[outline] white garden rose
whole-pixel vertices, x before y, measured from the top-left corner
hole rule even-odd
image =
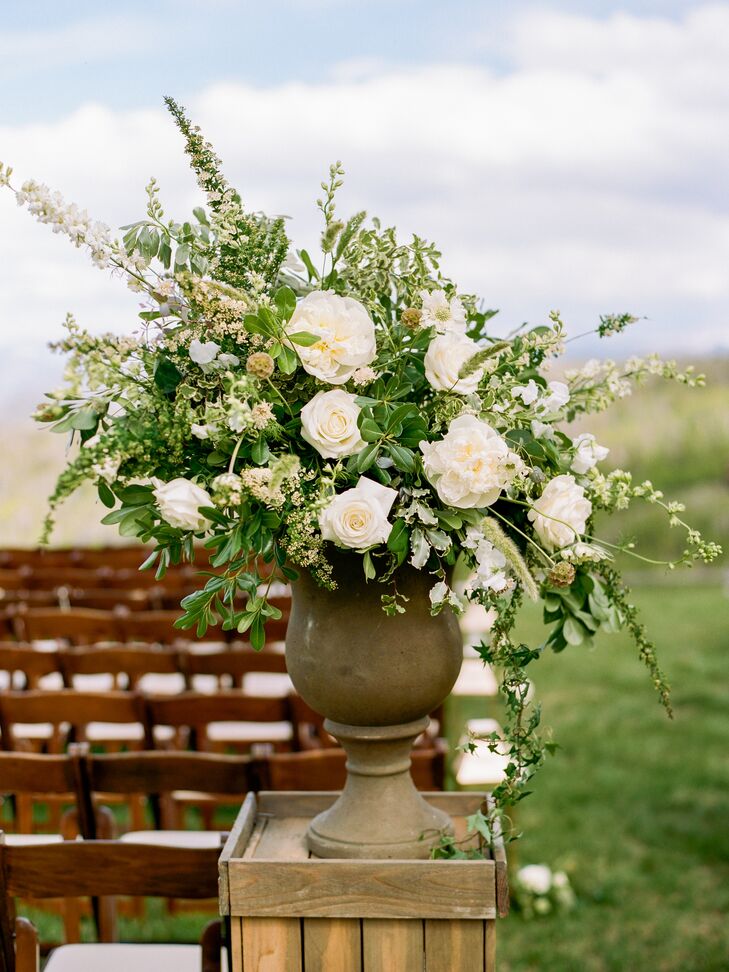
[[[448,506],[464,509],[485,507],[494,503],[522,466],[521,460],[509,448],[505,440],[486,423],[474,416],[466,414],[458,417],[451,422],[447,434],[443,439],[430,443],[424,441],[420,443],[426,476],[436,490],[441,500]]]
[[[609,449],[597,444],[595,436],[589,433],[582,433],[572,440],[575,451],[575,456],[570,468],[578,474],[585,474],[600,461],[606,458],[609,453]]]
[[[199,511],[199,507],[213,507],[213,502],[211,496],[205,489],[184,478],[177,478],[167,483],[157,480],[153,480],[155,486],[154,495],[160,514],[171,526],[187,530],[199,531],[204,529],[208,521]]]
[[[340,385],[347,381],[357,369],[371,364],[376,355],[375,326],[366,309],[360,302],[350,297],[339,296],[330,291],[313,291],[300,301],[286,326],[286,333],[306,332],[316,335],[320,340],[307,347],[295,345],[305,371],[328,384]]]
[[[336,458],[353,455],[361,450],[365,445],[358,428],[357,422],[361,409],[356,403],[356,396],[341,389],[318,392],[301,410],[302,437],[317,450],[323,458]]]
[[[386,542],[391,531],[388,515],[397,496],[397,491],[362,476],[356,487],[335,496],[320,514],[319,523],[323,539],[332,541],[340,546],[360,550],[364,550],[375,545]]]
[[[475,392],[484,373],[483,368],[479,368],[472,374],[465,378],[459,378],[459,372],[463,365],[479,351],[479,346],[465,335],[454,332],[448,332],[434,338],[430,343],[424,359],[425,375],[428,381],[435,390],[465,395]]]
[[[576,483],[572,475],[562,474],[549,481],[541,495],[533,504],[528,514],[536,533],[547,547],[553,549],[564,547],[575,542],[585,530],[587,520],[592,512],[592,504],[585,496],[584,488]]]

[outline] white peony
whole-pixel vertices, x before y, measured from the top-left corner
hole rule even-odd
[[[336,458],[353,455],[361,450],[365,445],[358,428],[357,421],[361,411],[355,400],[357,396],[340,389],[318,392],[301,410],[302,437],[317,450],[323,458]]]
[[[446,505],[461,509],[485,507],[494,503],[522,466],[521,461],[509,448],[505,440],[486,423],[472,415],[466,414],[452,420],[445,438],[431,443],[424,441],[420,443],[426,476]]]
[[[547,484],[542,494],[533,504],[528,514],[536,533],[548,548],[561,548],[575,542],[584,531],[592,509],[592,504],[585,496],[584,488],[577,484],[573,476],[564,474],[556,477]]]
[[[326,383],[338,385],[347,381],[357,369],[370,364],[376,356],[375,326],[366,309],[360,302],[352,298],[339,296],[330,291],[314,291],[305,296],[298,304],[286,327],[286,332],[290,334],[303,331],[317,336],[319,340],[311,346],[295,346],[305,371]]]
[[[548,893],[552,886],[552,874],[551,870],[547,865],[539,864],[523,866],[518,872],[517,877],[520,884],[527,890],[537,895],[544,895]]]
[[[320,514],[319,523],[323,538],[344,547],[361,550],[386,542],[391,531],[391,525],[387,518],[398,494],[396,490],[384,486],[370,479],[361,476],[357,486],[335,496]]]
[[[454,332],[465,334],[467,324],[465,310],[461,301],[455,296],[449,299],[441,288],[432,292],[422,291],[422,310],[421,325],[425,327],[434,326],[439,334]]]
[[[609,453],[609,449],[597,444],[595,436],[589,433],[582,433],[572,440],[575,451],[575,456],[570,468],[575,472],[579,474],[587,473],[591,469],[600,461],[606,458]]]
[[[212,498],[206,490],[185,478],[177,478],[165,484],[159,480],[153,480],[155,486],[154,495],[161,515],[171,526],[187,530],[200,531],[204,529],[208,521],[199,511],[199,507],[213,507]]]
[[[424,359],[425,375],[431,386],[437,391],[449,392],[465,395],[475,392],[484,373],[483,368],[479,368],[472,374],[465,378],[459,379],[459,372],[463,365],[479,351],[478,344],[463,334],[449,332],[435,337],[430,343]]]

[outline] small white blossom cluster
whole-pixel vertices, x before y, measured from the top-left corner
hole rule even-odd
[[[465,593],[489,590],[500,593],[512,588],[515,584],[507,576],[507,559],[503,552],[497,549],[492,542],[488,540],[479,528],[469,526],[466,531],[466,536],[462,543],[463,547],[472,551],[476,564],[475,572],[465,585]]]
[[[550,867],[544,864],[530,864],[519,869],[514,884],[514,895],[520,911],[528,918],[547,915],[554,911],[569,911],[576,905],[576,897],[565,871],[552,871]]]

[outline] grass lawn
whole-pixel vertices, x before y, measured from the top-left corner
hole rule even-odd
[[[634,595],[658,644],[662,663],[674,687],[675,720],[669,723],[652,696],[652,687],[625,637],[604,637],[593,652],[568,651],[561,657],[545,653],[530,673],[543,704],[543,725],[552,728],[561,750],[547,762],[534,782],[533,792],[519,807],[518,825],[525,832],[517,847],[520,863],[544,863],[567,870],[580,900],[577,909],[568,915],[525,921],[515,914],[499,925],[499,972],[649,972],[729,970],[729,601],[727,593],[715,588],[642,588]],[[541,640],[537,611],[524,618],[523,637],[533,642]],[[469,714],[477,714],[479,707],[471,702]]]

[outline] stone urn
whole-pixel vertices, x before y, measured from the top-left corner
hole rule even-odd
[[[329,557],[337,587],[333,592],[320,587],[306,571],[299,568],[299,579],[292,584],[293,598],[286,642],[287,668],[296,690],[314,710],[326,717],[324,726],[347,752],[347,780],[343,791],[333,806],[313,819],[308,834],[309,847],[317,856],[331,858],[427,858],[440,830],[451,830],[450,817],[429,805],[416,790],[410,772],[412,743],[428,727],[428,716],[448,695],[458,676],[462,661],[462,640],[457,620],[450,607],[431,617],[429,595],[434,576],[405,564],[394,574],[398,592],[408,598],[405,613],[389,617],[382,610],[381,596],[393,588],[364,578],[361,555],[337,550]]]

